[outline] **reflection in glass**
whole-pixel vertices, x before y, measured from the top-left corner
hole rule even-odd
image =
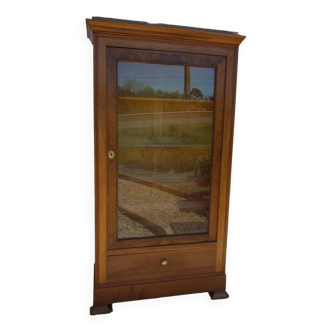
[[[206,234],[208,229],[212,136],[214,88],[214,68],[205,68],[126,62],[118,62],[118,215],[118,239],[193,234]]]

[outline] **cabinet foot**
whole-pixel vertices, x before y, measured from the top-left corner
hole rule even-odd
[[[105,314],[111,313],[113,311],[112,306],[112,304],[107,304],[109,305],[94,305],[91,307],[90,308],[90,315],[94,315]]]
[[[209,294],[212,300],[223,299],[225,299],[229,297],[228,293],[225,291],[212,291],[214,292],[209,292]]]

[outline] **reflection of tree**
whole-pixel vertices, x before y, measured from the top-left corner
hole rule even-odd
[[[130,92],[136,90],[137,85],[138,87],[138,81],[137,83],[135,79],[126,79],[126,80],[123,87],[125,93],[126,92]]]
[[[179,99],[184,99],[184,93],[180,93],[178,90],[171,92],[165,91],[159,90],[161,89],[154,90],[153,87],[149,86],[144,82],[140,82],[135,79],[127,78],[123,85],[124,86],[118,86],[118,96],[144,97],[151,98]],[[202,92],[197,88],[193,88],[190,92],[190,97],[195,100],[204,99],[211,100],[212,96],[207,96],[205,99]]]
[[[149,86],[148,86],[143,82],[139,82],[135,79],[131,79],[127,78],[123,86],[118,86],[118,95],[121,96],[127,96],[148,97],[154,97],[155,93],[153,88]]]
[[[210,173],[211,167],[211,153],[198,157],[196,165],[195,175],[197,176],[200,171],[201,176],[202,175],[205,175]]]
[[[192,88],[191,92],[190,90],[190,95],[192,99],[198,100],[199,99],[203,99],[203,95],[200,89],[196,88]]]

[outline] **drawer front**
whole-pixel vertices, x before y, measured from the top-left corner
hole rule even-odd
[[[152,252],[139,254],[117,255],[107,257],[107,276],[109,281],[120,281],[137,280],[159,278],[175,276],[215,272],[216,254],[216,250],[213,248],[202,250],[190,250],[172,251]]]

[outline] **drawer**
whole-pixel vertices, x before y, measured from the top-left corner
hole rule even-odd
[[[109,281],[123,281],[149,279],[185,275],[205,273],[215,272],[216,254],[216,249],[209,247],[207,249],[191,250],[181,250],[150,252],[146,253],[114,255],[107,257],[107,276]]]

